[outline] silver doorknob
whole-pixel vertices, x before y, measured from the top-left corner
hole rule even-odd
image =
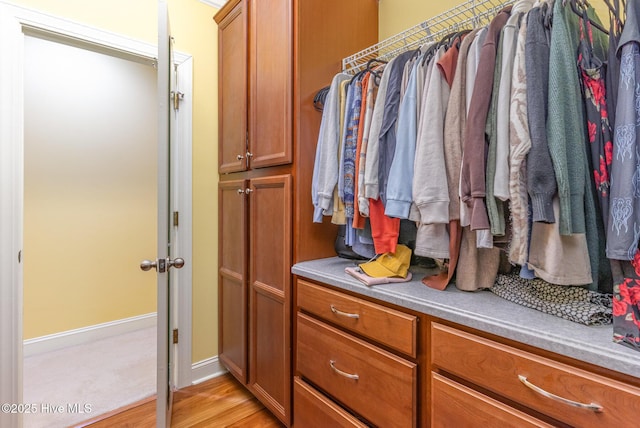
[[[167,262],[168,267],[174,267],[178,269],[182,268],[183,267],[185,263],[184,259],[180,258],[176,258],[172,260],[170,259],[167,260],[168,264]]]
[[[146,271],[148,271],[152,269],[153,268],[157,268],[157,263],[156,261],[144,260],[140,263],[140,266],[141,270]]]

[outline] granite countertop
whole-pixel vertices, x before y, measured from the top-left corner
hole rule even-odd
[[[453,284],[442,291],[432,289],[420,283],[425,271],[412,267],[413,280],[405,283],[382,284],[369,287],[344,272],[345,267],[354,266],[354,261],[334,257],[298,263],[292,267],[292,273],[297,275],[432,316],[437,317],[566,356],[625,374],[640,378],[640,353],[612,341],[612,326],[588,326],[570,321],[507,301],[489,291],[467,292],[458,290]]]

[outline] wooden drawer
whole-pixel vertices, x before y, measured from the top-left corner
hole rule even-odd
[[[416,425],[417,401],[417,365],[301,313],[297,315],[297,369],[300,375],[316,385],[338,401],[360,415],[365,415],[368,421],[381,427],[410,427]]]
[[[378,342],[393,349],[411,356],[415,358],[417,353],[417,317],[373,303],[316,285],[303,280],[297,280],[297,303],[299,308],[354,332]]]
[[[445,377],[433,372],[431,372],[431,407],[430,411],[431,423],[431,428],[466,427],[478,426],[491,427],[510,427],[514,428],[537,427],[552,427],[539,420]]]
[[[322,428],[329,427],[344,428],[353,427],[364,428],[368,426],[366,425],[353,416],[302,380],[298,377],[294,377],[294,427],[309,428]]]
[[[496,393],[572,426],[589,427],[617,427],[628,426],[640,413],[640,389],[564,364],[437,323],[432,323],[431,332],[431,353],[433,365]],[[596,411],[583,407],[577,407],[566,402],[543,395],[543,391],[537,392],[526,386],[523,380],[531,383],[545,391],[559,397],[578,403],[599,405],[604,410]]]

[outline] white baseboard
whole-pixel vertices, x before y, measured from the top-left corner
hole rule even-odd
[[[156,326],[156,312],[147,314],[81,328],[48,335],[26,340],[23,343],[23,350],[24,358],[45,352],[49,352],[61,349],[70,346],[83,344],[110,337],[135,331],[144,328],[152,327]]]
[[[219,358],[215,356],[192,364],[192,384],[194,385],[205,381],[221,375],[227,372],[226,368],[220,363]]]

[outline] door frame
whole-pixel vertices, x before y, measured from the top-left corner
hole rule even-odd
[[[0,237],[0,334],[0,403],[22,403],[23,329],[23,268],[21,254],[23,242],[24,158],[23,72],[24,64],[24,30],[43,37],[76,42],[78,46],[117,55],[127,59],[156,64],[158,50],[156,45],[151,44],[7,3],[0,1],[0,73]],[[179,119],[177,128],[178,170],[175,189],[180,191],[176,209],[180,212],[181,245],[180,254],[187,262],[183,269],[175,271],[180,287],[175,292],[176,302],[171,307],[171,318],[180,329],[180,340],[174,352],[173,384],[178,388],[191,384],[192,320],[191,316],[192,300],[192,188],[192,88],[193,60],[191,55],[175,52],[174,59],[178,69],[179,91],[185,94],[178,113]],[[15,426],[17,415],[0,413],[0,426]]]

